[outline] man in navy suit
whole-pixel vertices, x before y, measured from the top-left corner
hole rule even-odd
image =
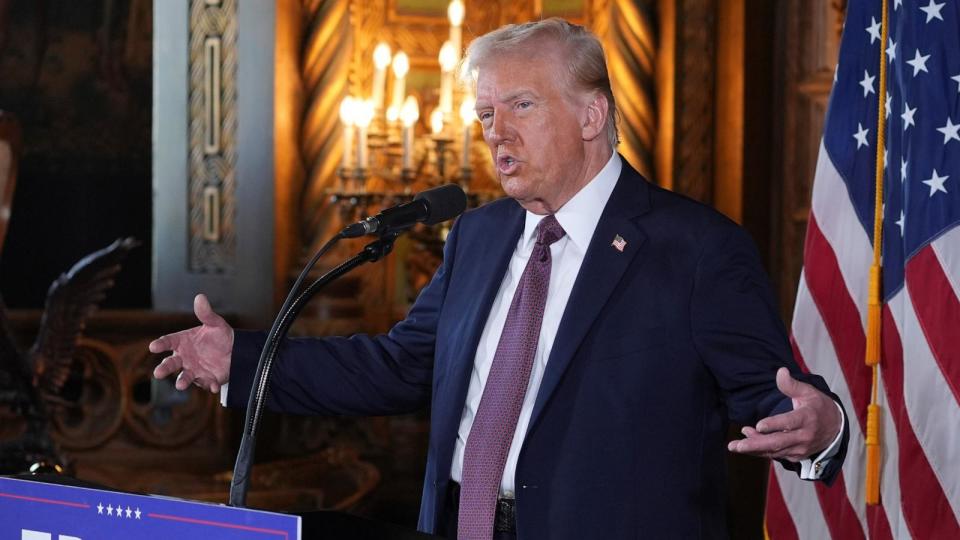
[[[820,378],[798,372],[754,246],[743,230],[711,209],[648,183],[614,151],[617,141],[615,104],[599,40],[581,27],[552,19],[523,25],[509,25],[473,41],[466,56],[477,94],[476,111],[507,197],[462,215],[448,234],[443,263],[404,319],[385,335],[288,340],[274,372],[267,406],[292,413],[355,415],[401,413],[431,406],[431,432],[419,527],[424,531],[464,538],[724,538],[724,448],[728,421],[744,425],[744,438],[727,444],[730,451],[775,458],[807,479],[831,482],[843,462],[847,431],[841,406]],[[158,378],[179,372],[177,388],[196,385],[216,392],[229,381],[228,404],[244,406],[265,335],[232,330],[200,294],[194,308],[202,326],[159,338],[149,346],[152,352],[173,351],[154,371]]]

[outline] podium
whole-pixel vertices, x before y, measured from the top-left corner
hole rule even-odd
[[[234,539],[267,540],[330,539],[347,538],[351,540],[379,539],[418,540],[438,537],[334,511],[321,511],[295,515],[198,502],[161,496],[151,496],[106,490],[67,478],[47,477],[35,481],[29,477],[0,477],[0,538],[28,540],[87,540],[109,538],[166,539],[184,540],[197,538],[205,540]]]

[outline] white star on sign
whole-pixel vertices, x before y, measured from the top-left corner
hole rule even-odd
[[[108,516],[112,516],[113,514],[113,509],[112,505],[108,505],[107,508],[107,514]]]
[[[139,508],[136,508],[134,512],[135,518],[136,519],[141,519],[141,512]]]
[[[123,511],[120,505],[119,504],[116,508],[116,512],[115,515],[117,518],[121,518],[122,517],[122,513]]]
[[[914,59],[905,62],[909,64],[914,68],[913,74],[914,78],[920,71],[928,72],[926,65],[926,61],[930,58],[929,54],[925,55],[921,55],[918,48],[915,53]]]
[[[871,93],[875,93],[873,87],[873,83],[875,79],[875,76],[870,76],[868,72],[865,69],[863,81],[862,79],[859,84],[863,87],[864,91],[864,97]]]
[[[904,213],[905,212],[901,211],[899,220],[894,223],[899,226],[901,236],[903,236],[904,232]]]
[[[904,103],[904,112],[901,116],[904,122],[904,127],[903,125],[904,132],[907,128],[907,127],[915,125],[914,119],[914,115],[917,110],[917,106],[911,109],[906,101]]]
[[[960,134],[957,133],[960,132],[960,124],[954,125],[948,116],[946,125],[936,130],[944,134],[944,145],[953,139],[960,141]]]
[[[881,34],[880,32],[881,28],[881,22],[876,21],[875,17],[871,17],[871,25],[864,30],[871,36],[870,43],[872,44],[876,40],[881,40]]]
[[[862,146],[869,146],[867,139],[867,135],[870,129],[864,129],[858,121],[858,132],[852,136],[857,140],[857,150]]]
[[[102,503],[98,503],[97,510],[98,508],[98,514],[103,514],[103,510],[104,508],[102,505]]]
[[[888,38],[888,46],[886,50],[887,57],[889,62],[895,61],[896,56],[896,42],[893,41],[892,38]]]
[[[927,17],[925,22],[927,23],[931,22],[934,18],[938,19],[942,21],[944,20],[940,12],[946,3],[937,4],[934,0],[930,0],[929,4],[925,7],[920,7],[920,10],[926,13]]]
[[[128,505],[125,510],[125,517],[130,518],[132,513],[132,510]]]
[[[930,187],[930,192],[929,196],[932,197],[935,193],[939,191],[946,193],[948,193],[944,186],[944,182],[949,178],[949,175],[939,176],[935,168],[933,170],[932,177],[922,182]]]
[[[892,97],[889,92],[886,93],[885,106],[885,114],[884,118],[887,119],[891,113],[891,107]]]

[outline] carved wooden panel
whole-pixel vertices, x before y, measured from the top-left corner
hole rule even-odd
[[[237,95],[236,84],[237,55],[236,48],[237,8],[235,0],[224,0],[214,3],[196,0],[191,4],[190,19],[189,173],[189,266],[191,271],[201,273],[218,273],[233,270],[236,246],[235,225],[236,112]]]
[[[780,303],[785,319],[790,319],[802,265],[803,244],[807,223],[814,175],[826,109],[839,47],[845,4],[836,0],[792,0],[780,3],[777,15],[778,39],[777,59],[781,66],[776,87],[780,89],[779,106],[782,116],[780,137],[783,142],[779,155],[781,182],[775,207],[780,209],[779,242],[772,246],[780,272]]]

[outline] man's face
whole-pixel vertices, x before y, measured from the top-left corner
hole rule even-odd
[[[502,186],[507,195],[515,199],[526,209],[538,214],[554,213],[591,179],[586,177],[585,149],[582,131],[585,107],[575,91],[567,89],[567,78],[563,73],[560,55],[556,52],[531,55],[520,52],[493,58],[482,65],[478,73],[476,110],[483,127],[484,139],[490,150]]]

